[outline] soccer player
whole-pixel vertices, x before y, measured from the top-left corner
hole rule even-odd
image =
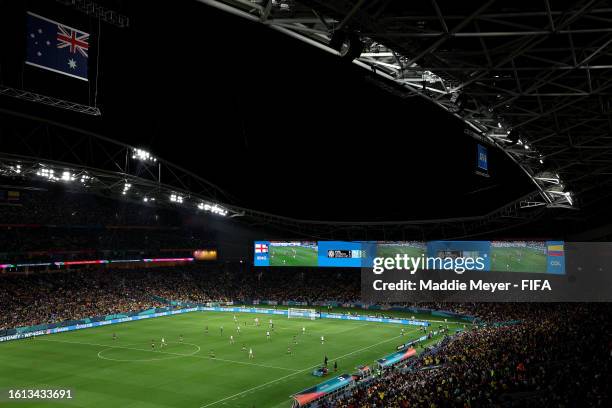
[[[155,348],[155,344],[153,339],[151,341],[151,345],[153,351]]]
[[[273,326],[273,322],[271,318],[269,321],[269,327],[272,328]]]
[[[233,335],[230,335],[230,344],[234,344],[234,339]]]
[[[235,324],[237,322],[237,318],[236,315],[233,315],[233,320]]]
[[[404,336],[405,334],[405,330],[403,327],[401,330],[401,336]]]
[[[254,356],[252,348],[249,348],[249,359],[254,359]]]
[[[337,361],[335,361],[334,364],[334,372],[336,372],[338,368]]]
[[[117,340],[117,338],[116,333],[113,333],[112,337],[113,341]]]
[[[325,340],[323,335],[322,337],[321,335],[321,344],[323,345]]]
[[[267,340],[268,340],[272,339],[270,337],[270,331],[267,331],[266,334]]]
[[[304,335],[306,330],[305,327],[302,327],[302,334]]]
[[[297,336],[294,335],[293,338],[293,344],[296,345],[298,344],[297,340]]]
[[[246,346],[244,343],[242,346],[242,351],[245,352],[246,352]]]
[[[205,327],[205,334],[208,334],[209,331],[208,326],[207,324]]]
[[[255,321],[255,325],[257,326],[261,325],[259,323],[259,318],[257,317],[253,320]]]
[[[215,357],[215,353],[213,349],[211,349],[209,353],[209,357],[214,359]]]
[[[287,350],[287,354],[291,355],[292,353],[291,346],[288,346]]]
[[[183,336],[181,333],[179,336],[179,340],[182,344],[183,340]]]
[[[163,336],[161,339],[161,346],[159,347],[164,348],[162,347],[166,346],[165,338]]]
[[[222,337],[223,334],[223,326],[220,326],[220,333]]]
[[[239,324],[236,328],[238,334],[239,336],[241,332],[239,331],[241,330]]]
[[[328,359],[327,355],[325,355],[324,360],[324,366],[327,367],[328,365]]]

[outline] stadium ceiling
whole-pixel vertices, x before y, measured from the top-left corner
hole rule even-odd
[[[445,0],[393,1],[387,0],[198,0],[206,4],[269,27],[329,52],[356,58],[352,62],[366,69],[404,92],[419,95],[464,120],[467,134],[504,151],[531,179],[540,195],[540,204],[549,207],[573,208],[612,197],[612,102],[612,9],[608,0],[558,1],[547,0],[535,1],[495,0],[472,2]]]
[[[539,191],[529,194],[490,212],[479,216],[445,219],[347,222],[296,219],[241,207],[231,195],[199,176],[150,152],[138,148],[95,133],[26,114],[0,109],[0,178],[19,182],[11,185],[3,184],[3,188],[20,185],[60,185],[70,191],[97,194],[146,205],[181,209],[240,219],[244,223],[256,228],[273,229],[288,236],[327,239],[364,239],[368,238],[405,239],[432,237],[455,239],[499,231],[525,224],[541,217],[546,210],[539,200]]]

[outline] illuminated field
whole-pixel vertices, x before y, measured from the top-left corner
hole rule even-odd
[[[419,258],[426,254],[427,252],[426,248],[421,248],[412,246],[400,245],[382,245],[378,244],[376,257],[395,257],[396,254],[404,255],[405,254],[410,257]]]
[[[71,388],[74,399],[44,404],[27,402],[3,403],[6,407],[172,407],[195,408],[215,407],[260,408],[291,407],[289,395],[325,380],[311,375],[312,370],[322,364],[325,354],[329,357],[331,366],[338,361],[338,374],[352,373],[357,365],[373,361],[395,351],[396,346],[419,336],[416,326],[321,319],[316,321],[275,317],[275,329],[269,341],[265,337],[270,315],[238,314],[241,334],[237,334],[232,313],[195,312],[175,316],[151,319],[8,342],[0,345],[0,383],[3,389]],[[255,359],[249,360],[247,352],[242,351],[242,345],[253,348]],[[163,336],[169,345],[160,350],[160,341]],[[258,315],[262,326],[256,327],[252,321]],[[400,327],[406,327],[407,335],[400,336]],[[237,340],[230,345],[230,334]],[[320,335],[325,336],[325,343],[321,344]],[[214,349],[215,359],[208,355]],[[306,327],[306,334],[301,334],[302,327]],[[112,339],[113,332],[117,334],[117,340]],[[289,345],[293,354],[286,353]],[[295,335],[298,345],[292,344]],[[150,348],[153,339],[156,349]]]
[[[531,272],[537,272],[542,273],[547,271],[547,258],[546,253],[532,248],[525,247],[523,248],[491,248],[491,264],[490,269],[493,271]]]
[[[270,266],[318,266],[318,256],[317,249],[313,247],[289,246],[274,246],[270,245]]]

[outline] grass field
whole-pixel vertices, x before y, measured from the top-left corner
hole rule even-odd
[[[399,245],[380,245],[380,243],[377,247],[377,252],[376,256],[379,257],[391,258],[396,256],[396,254],[405,255],[409,257],[415,258],[419,258],[426,254],[426,248],[421,248],[409,246]]]
[[[318,266],[318,253],[316,248],[312,247],[286,246],[276,246],[270,245],[270,266]]]
[[[419,336],[417,327],[388,324],[322,319],[316,321],[275,317],[275,329],[269,341],[265,337],[270,315],[238,314],[242,334],[237,335],[232,313],[194,312],[170,317],[157,318],[0,343],[0,392],[0,404],[9,407],[175,407],[198,408],[216,407],[257,408],[285,408],[291,405],[290,395],[325,380],[311,375],[312,370],[321,365],[326,354],[332,363],[338,361],[338,374],[352,373],[357,365],[373,361],[395,351],[396,346]],[[73,399],[60,402],[6,402],[6,389],[69,388],[73,390]],[[255,358],[249,361],[248,353],[241,351],[243,345],[253,348]],[[261,327],[255,327],[253,320],[257,315],[262,322]],[[159,348],[162,336],[169,343],[164,349]],[[406,327],[406,336],[400,336],[400,327]],[[231,334],[236,340],[235,345],[228,342]],[[215,358],[208,357],[211,349],[215,351]],[[325,344],[320,343],[320,335],[325,335]],[[294,334],[299,344],[292,345]],[[293,355],[286,354],[290,344]],[[299,334],[304,325],[307,334]],[[157,347],[150,348],[152,339]],[[114,332],[118,340],[111,339]],[[220,326],[225,329],[221,336]],[[210,329],[205,335],[205,326]]]
[[[422,248],[400,245],[382,245],[378,244],[376,257],[393,257],[397,254],[403,255],[405,254],[411,257],[415,257],[415,258],[423,256],[425,254],[426,256],[426,249]]]
[[[491,248],[491,271],[535,272],[544,273],[547,271],[547,257],[545,252],[530,248],[509,248],[500,247],[496,248]]]

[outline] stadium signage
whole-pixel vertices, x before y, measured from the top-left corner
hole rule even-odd
[[[295,241],[278,242],[274,241],[254,241],[254,266],[275,267],[338,267],[371,268],[377,276],[387,271],[404,271],[414,275],[418,271],[452,271],[460,275],[467,271],[524,272],[565,275],[565,243],[561,241],[536,241],[522,240],[520,241],[330,241],[319,241],[315,242]]]
[[[0,342],[12,340],[16,340],[41,335],[52,334],[101,326],[139,320],[144,319],[160,317],[198,311],[211,311],[220,312],[243,313],[268,314],[280,316],[288,316],[288,310],[265,309],[261,308],[231,307],[207,307],[200,306],[189,308],[176,310],[145,315],[134,316],[89,323],[55,328],[0,337]],[[422,326],[429,326],[429,322],[412,320],[383,318],[377,318],[366,316],[354,316],[335,314],[320,313],[318,317],[323,318],[329,318],[343,320],[350,320],[372,322]]]

